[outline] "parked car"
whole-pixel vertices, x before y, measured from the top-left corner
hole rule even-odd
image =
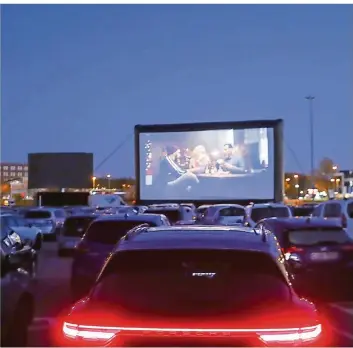
[[[38,208],[36,209],[31,209],[25,213],[24,217],[29,225],[37,227],[41,229],[44,239],[51,240],[56,240],[57,235],[62,227],[67,216],[64,209],[56,208]]]
[[[207,225],[228,225],[241,224],[244,222],[245,214],[245,209],[243,206],[236,204],[216,204],[209,207],[204,214],[204,215],[200,222]]]
[[[62,332],[62,341],[56,345],[109,346],[165,346],[218,346],[237,347],[330,345],[324,341],[325,331],[314,304],[300,298],[293,289],[283,264],[281,250],[261,235],[226,226],[174,226],[150,227],[146,226],[129,232],[114,249],[105,264],[94,286],[86,296],[73,305],[67,316],[63,317]]]
[[[36,228],[29,227],[25,225],[22,218],[18,216],[9,214],[0,214],[1,223],[0,221],[2,235],[5,241],[9,240],[11,245],[16,249],[23,254],[23,265],[29,273],[29,274],[33,279],[37,279],[38,259],[38,253],[41,248],[42,244],[42,235],[40,230]]]
[[[196,210],[196,221],[201,222],[204,216],[204,214],[205,214],[207,210],[211,205],[203,205],[199,206]]]
[[[34,302],[32,278],[27,271],[27,259],[28,255],[25,244],[21,242],[20,238],[14,234],[9,235],[6,229],[1,223],[1,318],[1,347],[7,347],[11,346],[16,347],[23,347],[27,346],[27,334],[28,328],[32,321],[34,313]]]
[[[287,206],[281,203],[266,203],[262,204],[251,204],[245,207],[246,212],[246,216],[244,222],[244,224],[250,227],[254,227],[257,222],[265,218],[275,217],[279,217],[288,218],[293,216],[290,207]]]
[[[81,240],[76,246],[73,258],[71,277],[71,288],[73,297],[77,298],[86,293],[94,282],[106,258],[112,250],[117,242],[133,227],[146,223],[151,226],[170,225],[169,221],[165,216],[156,214],[126,214],[124,215],[103,215],[94,220],[89,226]]]
[[[66,219],[62,228],[58,236],[58,254],[60,257],[68,255],[72,255],[72,253],[77,245],[80,241],[86,231],[87,228],[92,221],[97,218],[97,215],[91,214],[90,215],[86,214],[82,214],[80,215],[73,215],[67,218]]]
[[[18,215],[5,213],[6,214],[1,214],[1,223],[4,229],[9,234],[12,230],[19,234],[22,240],[32,246],[32,248],[37,251],[41,250],[43,237],[40,229],[34,226],[29,226],[25,219]]]
[[[184,221],[191,220],[195,220],[196,218],[196,213],[191,207],[183,205],[175,204],[157,204],[153,205],[150,205],[148,208],[144,213],[159,214],[165,215],[167,217],[171,224],[173,224],[177,222],[177,221],[186,220]]]
[[[353,239],[353,199],[335,200],[330,200],[319,204],[314,210],[312,214],[313,217],[319,217],[327,219],[334,219],[340,222],[344,228],[346,228],[349,236]]]
[[[289,267],[289,271],[293,276],[292,282],[294,286],[299,293],[316,301],[320,300],[349,301],[353,301],[353,242],[348,236],[345,230],[338,221],[318,218],[271,218],[260,221],[257,226],[275,234],[281,246]]]

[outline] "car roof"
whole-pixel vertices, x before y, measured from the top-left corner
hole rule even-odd
[[[189,249],[244,250],[270,252],[271,251],[269,243],[263,241],[262,236],[254,232],[253,229],[244,227],[214,226],[193,226],[172,226],[152,227],[143,229],[140,233],[136,233],[132,238],[124,238],[116,247],[115,251],[140,250]]]
[[[324,227],[342,228],[341,223],[335,219],[329,219],[313,217],[300,217],[278,218],[275,217],[271,218],[264,219],[261,221],[269,221],[275,225],[279,225],[283,228],[288,229],[295,229],[316,228]]]
[[[161,214],[153,214],[149,213],[137,214],[130,214],[126,213],[128,214],[123,214],[103,215],[99,215],[95,222],[104,221],[143,221],[141,222],[146,221],[160,220],[163,215]]]
[[[217,204],[210,206],[213,207],[217,207],[222,208],[233,207],[238,208],[245,209],[245,207],[239,204],[228,204],[225,203],[221,204]]]
[[[287,207],[288,209],[288,206],[283,203],[254,203],[256,204],[252,204],[247,207],[254,208],[258,208],[275,207]]]

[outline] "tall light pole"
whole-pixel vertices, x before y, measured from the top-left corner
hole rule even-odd
[[[312,188],[316,187],[315,186],[314,177],[314,119],[313,106],[313,102],[315,98],[314,96],[309,95],[304,98],[309,101],[309,109],[310,129],[310,144],[311,164],[311,180]]]
[[[108,188],[110,191],[110,185],[111,187],[110,183],[111,175],[109,174],[107,174],[108,184]]]

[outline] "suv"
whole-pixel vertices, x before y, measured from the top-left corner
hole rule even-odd
[[[314,342],[318,343],[321,336],[321,325],[314,305],[296,295],[287,277],[281,250],[264,235],[251,232],[241,227],[212,226],[164,227],[141,227],[127,233],[108,258],[94,286],[86,297],[74,305],[68,315],[64,317],[62,330],[64,341],[71,346],[75,344],[109,346],[231,346],[235,347],[276,345],[281,346],[309,345]]]
[[[285,256],[289,273],[293,276],[292,283],[295,289],[302,295],[315,301],[322,299],[336,302],[339,301],[353,301],[353,242],[342,227],[340,223],[334,220],[328,220],[320,218],[269,218],[259,222],[256,227],[274,233],[277,238]]]
[[[44,239],[52,240],[56,240],[56,236],[62,227],[66,218],[66,213],[64,209],[56,208],[40,208],[36,209],[32,209],[25,212],[24,217],[29,225],[38,227],[42,231]]]
[[[345,199],[343,200],[330,200],[322,203],[316,206],[312,214],[313,217],[318,217],[330,219],[335,219],[341,222],[343,227],[347,229],[348,234],[353,240],[353,199]]]
[[[170,204],[156,204],[154,205],[150,205],[144,213],[162,214],[166,216],[169,220],[171,224],[175,224],[179,221],[187,221],[196,220],[196,214],[195,209],[188,205]]]
[[[201,220],[201,223],[209,225],[213,225],[217,224],[222,225],[226,225],[241,224],[244,222],[245,214],[245,209],[243,206],[236,204],[216,204],[209,207],[204,214],[204,216]]]
[[[1,227],[1,296],[1,346],[26,347],[27,335],[28,328],[32,321],[34,313],[34,300],[32,284],[32,279],[29,273],[23,270],[26,268],[28,255],[18,235],[8,235],[1,224]]]
[[[112,250],[117,242],[132,228],[145,223],[151,226],[170,225],[168,220],[164,215],[150,214],[127,214],[123,215],[103,215],[94,220],[89,226],[81,240],[76,246],[74,251],[71,278],[71,288],[73,297],[75,298],[80,296],[86,292],[94,282],[107,256]]]
[[[246,213],[246,217],[244,221],[245,225],[250,227],[254,227],[257,222],[265,218],[275,217],[279,217],[283,218],[292,217],[293,215],[291,209],[287,206],[281,203],[266,203],[264,204],[251,204],[245,207]]]

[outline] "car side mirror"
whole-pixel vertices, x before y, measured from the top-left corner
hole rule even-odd
[[[244,225],[246,227],[250,227],[250,223],[249,222],[245,222]]]
[[[15,251],[18,251],[22,249],[23,247],[23,243],[17,242],[16,242],[13,247]]]

